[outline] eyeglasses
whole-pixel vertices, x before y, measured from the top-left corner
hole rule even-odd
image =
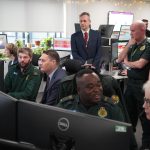
[[[150,99],[149,99],[145,97],[144,96],[144,101],[149,108],[150,106]]]

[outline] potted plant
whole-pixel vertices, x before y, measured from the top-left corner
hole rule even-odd
[[[42,47],[35,47],[37,48],[33,49],[33,53],[32,62],[33,65],[38,66],[38,61],[40,57],[44,50],[44,48]]]
[[[44,47],[45,50],[47,50],[51,48],[52,46],[52,42],[53,38],[49,37],[44,39],[43,39],[41,43],[41,46]]]
[[[23,41],[18,39],[15,41],[15,45],[19,48],[22,48],[23,46]]]

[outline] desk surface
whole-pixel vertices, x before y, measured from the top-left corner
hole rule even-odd
[[[109,75],[113,77],[118,80],[123,79],[127,79],[129,77],[125,76],[119,76],[118,73],[120,70],[114,70],[110,72],[111,71],[101,70],[100,74],[105,75]]]

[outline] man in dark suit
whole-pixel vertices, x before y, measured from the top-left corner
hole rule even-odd
[[[146,27],[146,37],[150,37],[150,30],[148,30],[148,20],[147,19],[143,19],[141,20],[145,23]]]
[[[100,40],[101,42],[100,33],[97,31],[95,31],[91,29],[90,28],[91,23],[90,18],[90,14],[86,12],[84,12],[79,15],[80,20],[80,24],[81,30],[73,34],[72,33],[71,40],[71,46],[73,59],[78,60],[84,64],[90,64],[96,67],[96,68],[99,72],[100,54]]]
[[[64,70],[59,67],[60,61],[60,59],[58,53],[54,50],[48,50],[44,52],[43,53],[39,59],[39,66],[41,71],[47,74],[47,76],[48,76],[46,85],[42,99],[41,103],[43,104],[52,105],[56,105],[58,103],[59,99],[59,91],[60,81],[66,74],[65,70]]]

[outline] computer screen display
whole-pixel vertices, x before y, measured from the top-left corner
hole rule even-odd
[[[120,53],[124,48],[127,43],[128,42],[115,42],[117,43],[113,43],[112,46],[112,60],[116,59],[117,57],[118,59],[118,56]]]
[[[16,140],[16,119],[17,113],[16,109],[17,107],[16,108],[17,103],[16,105],[17,100],[14,98],[0,91],[0,138],[2,138],[12,140]]]
[[[122,41],[129,41],[130,37],[131,39],[130,32],[130,25],[121,25],[119,36],[119,39],[117,40]]]
[[[132,133],[132,128],[130,124],[125,123],[111,120],[107,119],[103,119],[96,116],[93,116],[81,113],[63,109],[52,106],[49,106],[41,104],[33,103],[34,102],[20,100],[18,103],[18,140],[19,140],[31,143],[40,148],[53,150],[55,146],[63,148],[68,147],[68,150],[74,149],[75,150],[100,150],[98,149],[107,150],[129,150],[129,144]]]
[[[100,25],[98,30],[101,32],[101,36],[104,37],[110,38],[112,34],[114,27],[114,25]]]
[[[121,24],[122,25],[131,25],[133,21],[134,14],[130,12],[123,12],[113,11],[109,11],[108,14],[108,24],[111,24],[115,25],[113,32],[114,31],[120,31]]]
[[[113,31],[111,37],[113,39],[118,39],[119,37],[119,31]]]
[[[75,29],[75,32],[77,32],[81,30],[80,23],[75,23],[74,25]]]
[[[7,44],[7,34],[0,34],[0,49],[5,49],[5,45]]]
[[[53,44],[54,50],[71,50],[71,41],[70,40],[72,39],[68,38],[54,38]]]
[[[122,51],[126,45],[128,43],[126,42],[118,42],[118,55],[119,55],[121,51],[122,53]]]

